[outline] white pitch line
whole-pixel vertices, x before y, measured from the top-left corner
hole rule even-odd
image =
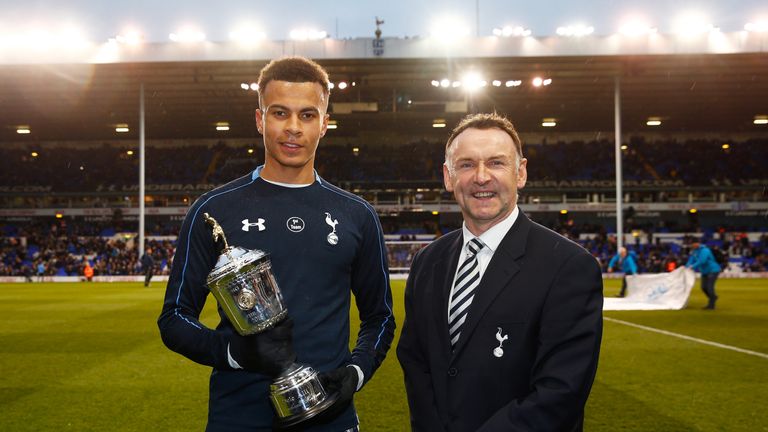
[[[689,336],[655,328],[629,322],[608,317],[603,317],[604,320],[629,326],[678,338],[716,347],[730,350],[767,359],[768,359],[768,354],[758,352],[732,346],[697,338]]]

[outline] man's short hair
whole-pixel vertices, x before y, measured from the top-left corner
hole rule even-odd
[[[464,131],[470,128],[484,130],[496,128],[501,130],[508,134],[512,139],[517,153],[517,164],[523,159],[522,148],[522,143],[512,123],[505,117],[494,112],[492,113],[484,113],[470,114],[464,117],[454,129],[447,141],[445,150],[446,162],[448,162],[448,153],[451,146],[456,137]]]
[[[274,81],[283,81],[296,83],[309,82],[319,83],[322,89],[327,101],[329,94],[329,77],[326,71],[317,63],[307,58],[299,56],[292,56],[270,61],[261,71],[258,80],[259,97],[261,98],[269,82]]]

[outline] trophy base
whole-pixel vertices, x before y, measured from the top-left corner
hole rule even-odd
[[[277,418],[274,423],[275,429],[284,429],[292,427],[310,419],[314,417],[332,405],[340,396],[339,392],[335,392],[327,397],[324,401],[312,407],[301,413],[282,418]]]

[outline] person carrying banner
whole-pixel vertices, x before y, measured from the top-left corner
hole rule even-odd
[[[721,266],[717,262],[714,256],[709,248],[697,239],[692,242],[692,251],[685,266],[701,273],[701,287],[708,299],[708,304],[703,308],[709,310],[714,310],[718,297],[715,292],[715,284],[721,270]]]
[[[623,297],[626,295],[627,283],[627,276],[637,274],[638,272],[635,256],[633,252],[628,252],[625,247],[621,247],[618,254],[615,255],[610,261],[608,265],[608,271],[609,273],[613,272],[615,267],[624,273],[621,290],[617,297]]]

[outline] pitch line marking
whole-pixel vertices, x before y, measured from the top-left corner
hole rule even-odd
[[[603,317],[604,320],[629,326],[678,338],[716,347],[730,350],[767,359],[768,359],[768,354],[758,352],[732,346],[706,340],[668,331],[646,326],[637,324],[630,322],[608,317]]]

